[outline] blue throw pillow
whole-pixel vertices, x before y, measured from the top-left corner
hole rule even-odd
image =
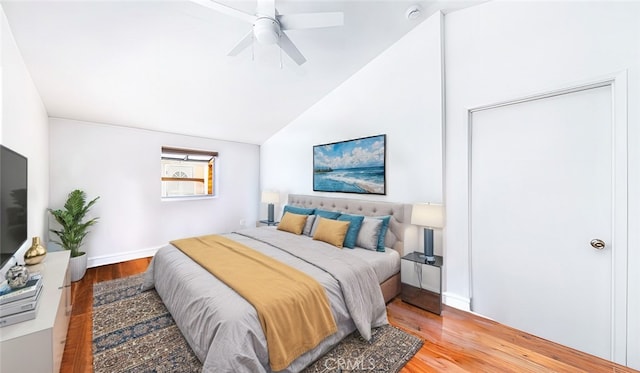
[[[286,212],[288,212],[300,215],[310,215],[314,214],[315,209],[311,208],[306,208],[298,207],[287,205],[285,205],[283,212],[283,217]]]
[[[360,230],[364,217],[365,216],[342,214],[336,219],[339,221],[346,221],[350,222],[348,230],[344,240],[343,246],[349,248],[353,248],[356,243],[358,234]]]
[[[314,214],[324,218],[335,220],[342,214],[339,212],[330,211],[326,210],[316,209],[315,210]]]
[[[390,216],[384,216],[380,217],[373,217],[379,219],[383,221],[382,225],[380,229],[380,233],[378,239],[377,251],[380,252],[385,252],[385,239],[389,224],[390,218]]]

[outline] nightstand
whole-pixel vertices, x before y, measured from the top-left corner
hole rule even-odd
[[[435,262],[431,263],[425,263],[424,256],[417,252],[413,252],[401,258],[401,299],[405,302],[439,315],[441,312],[442,296],[441,298],[442,289],[441,285],[443,260],[442,256],[435,256]]]
[[[259,220],[260,226],[260,224],[264,224],[268,226],[277,226],[279,223],[279,221],[274,221],[270,222],[267,220]]]

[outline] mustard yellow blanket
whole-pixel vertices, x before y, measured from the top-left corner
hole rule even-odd
[[[294,360],[307,351],[315,347],[324,339],[338,330],[330,308],[326,293],[320,284],[308,275],[234,241],[219,235],[209,235],[172,241],[171,243],[246,299],[256,310],[267,341],[271,370],[276,371],[284,369]]]

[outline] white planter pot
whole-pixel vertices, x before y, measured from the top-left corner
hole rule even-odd
[[[86,272],[87,266],[87,255],[86,253],[82,255],[77,257],[70,257],[70,276],[72,282],[78,281],[82,279]]]

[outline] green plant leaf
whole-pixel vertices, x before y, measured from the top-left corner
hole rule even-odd
[[[98,221],[98,217],[82,222],[88,212],[100,197],[97,197],[87,203],[85,192],[77,189],[69,193],[63,209],[48,209],[49,213],[53,216],[56,222],[60,225],[61,229],[50,229],[51,232],[58,236],[61,241],[51,241],[61,245],[65,249],[71,251],[71,256],[74,257],[82,255],[79,249],[88,233],[88,228],[93,225]]]

